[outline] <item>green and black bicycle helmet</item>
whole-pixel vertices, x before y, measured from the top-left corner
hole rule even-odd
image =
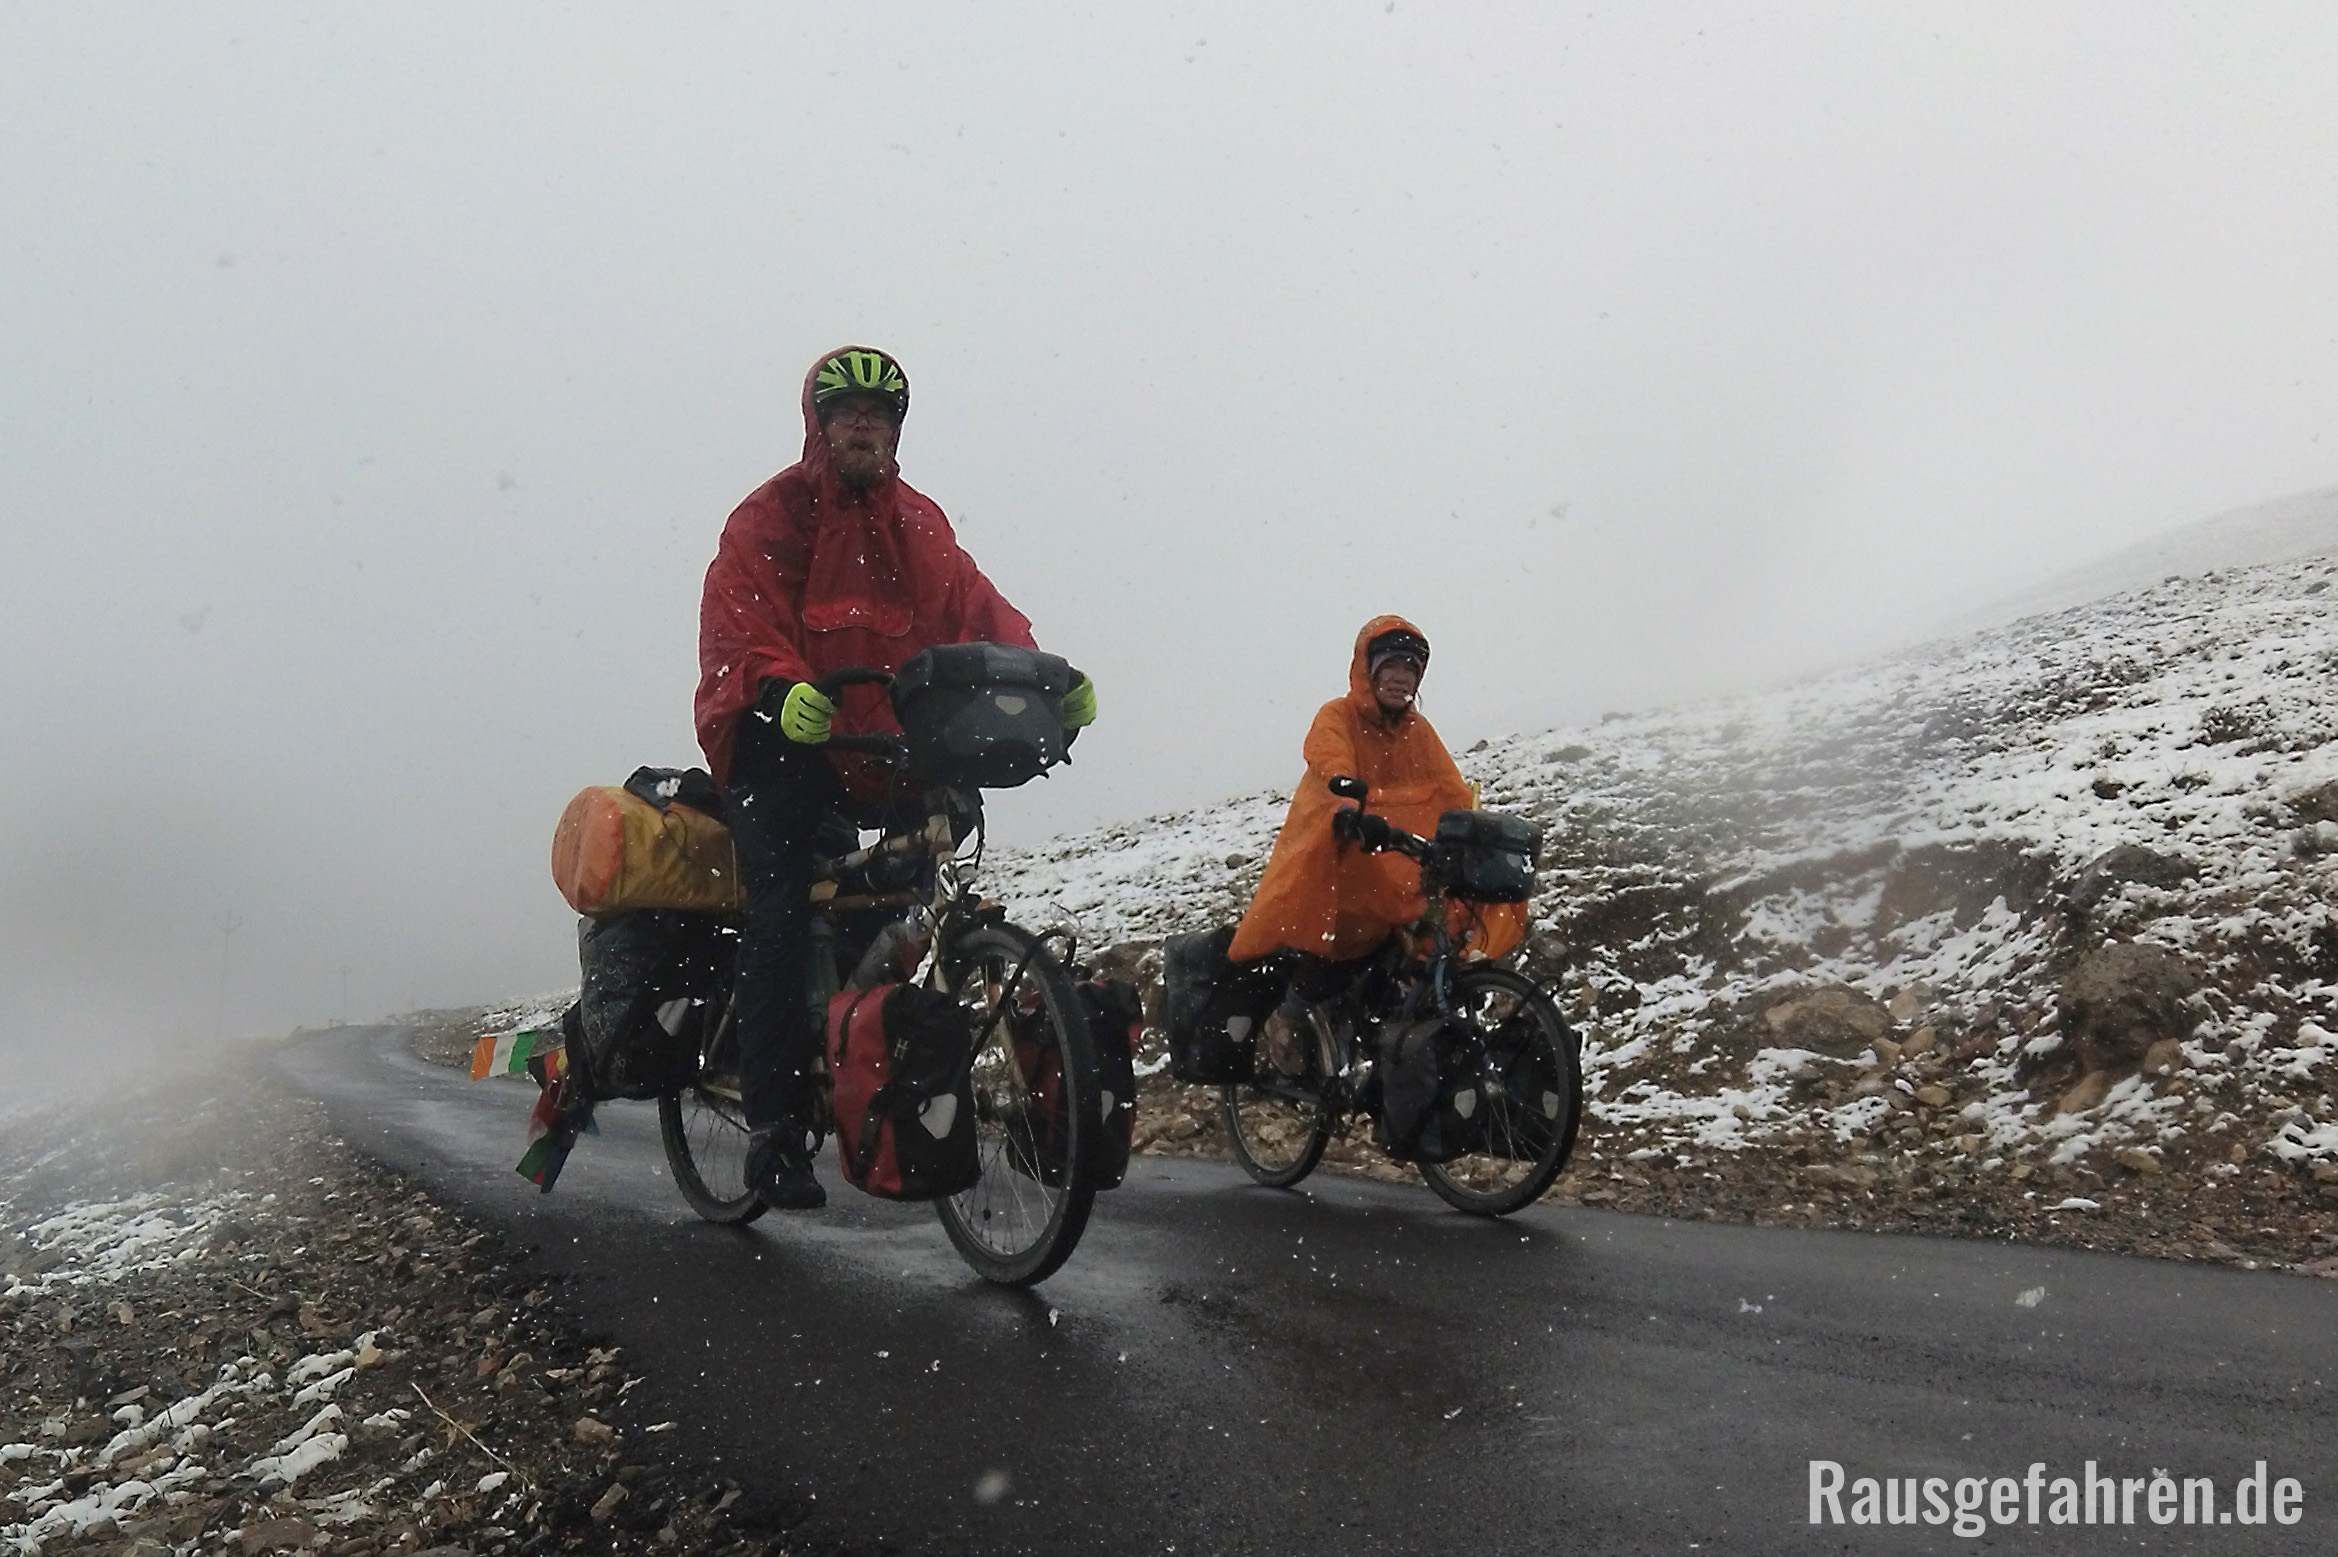
[[[815,412],[821,412],[838,398],[853,394],[875,394],[890,400],[897,420],[905,419],[909,401],[909,385],[905,374],[894,358],[879,350],[854,347],[834,352],[819,363],[813,377],[813,401]]]

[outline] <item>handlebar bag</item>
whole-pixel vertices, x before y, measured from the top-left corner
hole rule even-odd
[[[969,643],[932,646],[911,657],[895,675],[891,700],[907,741],[912,770],[932,783],[992,789],[1015,788],[1066,760],[1069,741],[1062,724],[1062,701],[1074,681],[1069,664],[1060,657],[1011,644]]]
[[[972,1045],[966,1017],[952,998],[914,985],[897,983],[838,992],[828,1003],[826,1045],[839,1164],[847,1180],[871,1195],[894,1200],[931,1200],[964,1191],[981,1177],[970,1074]]]
[[[1422,1163],[1442,1163],[1483,1147],[1483,1099],[1477,1079],[1443,1020],[1431,1018],[1412,1021],[1385,1021],[1377,1025],[1375,1071],[1381,1087],[1375,1144],[1393,1159]]]
[[[1432,871],[1444,891],[1463,900],[1499,903],[1526,902],[1532,895],[1541,839],[1540,829],[1525,819],[1476,810],[1448,810],[1440,816],[1433,840]]]
[[[1172,1078],[1183,1083],[1211,1085],[1244,1082],[1253,1076],[1253,1057],[1258,1030],[1280,995],[1270,980],[1232,961],[1227,956],[1236,928],[1231,926],[1173,937],[1164,942],[1165,1016]]]

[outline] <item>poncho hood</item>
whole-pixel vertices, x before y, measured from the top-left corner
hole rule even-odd
[[[900,478],[897,459],[868,488],[853,491],[836,475],[813,401],[813,379],[823,355],[806,374],[801,396],[804,440],[801,459],[749,495],[730,516],[704,586],[700,644],[701,676],[694,707],[700,741],[716,779],[727,784],[739,720],[753,705],[765,679],[802,682],[850,665],[896,671],[913,653],[935,644],[988,640],[1035,647],[1028,621],[1003,598],[962,550],[941,508]],[[899,729],[882,688],[848,688],[833,725],[838,733],[890,732]],[[865,761],[838,753],[834,759],[849,788],[862,799],[877,798],[882,787]]]

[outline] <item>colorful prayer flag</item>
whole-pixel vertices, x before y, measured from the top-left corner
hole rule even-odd
[[[560,1028],[526,1030],[480,1037],[474,1047],[470,1073],[473,1080],[494,1076],[528,1074],[530,1058],[560,1054],[565,1044]]]

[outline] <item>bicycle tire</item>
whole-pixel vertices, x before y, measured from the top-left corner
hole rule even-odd
[[[1582,1113],[1581,1076],[1575,1037],[1549,995],[1525,977],[1500,967],[1476,966],[1460,969],[1454,980],[1456,1010],[1479,1028],[1487,1059],[1484,1080],[1486,1150],[1466,1154],[1447,1163],[1418,1165],[1425,1182],[1447,1204],[1472,1215],[1499,1216],[1518,1211],[1541,1197],[1562,1172],[1574,1145]]]
[[[1220,1086],[1222,1120],[1233,1156],[1254,1181],[1269,1188],[1291,1188],[1303,1180],[1318,1166],[1332,1137],[1333,1119],[1323,1093],[1325,1074],[1322,1040],[1310,1031],[1305,1073],[1289,1080],[1267,1077]]]
[[[768,1207],[745,1182],[744,1165],[748,1133],[741,1103],[695,1081],[688,1086],[662,1094],[658,1100],[660,1130],[666,1158],[677,1189],[700,1218],[722,1225],[741,1226],[755,1221]]]
[[[985,1279],[1005,1286],[1028,1287],[1054,1273],[1070,1257],[1087,1225],[1096,1191],[1093,1158],[1102,1124],[1094,1048],[1076,992],[1060,961],[1026,930],[1004,924],[981,927],[955,940],[945,978],[975,1028],[974,1084],[980,1176],[968,1190],[936,1201],[936,1210],[957,1252]],[[1022,976],[998,1021],[983,1022],[1018,967]],[[1055,1062],[1052,1105],[1041,1093],[1051,1055]]]

